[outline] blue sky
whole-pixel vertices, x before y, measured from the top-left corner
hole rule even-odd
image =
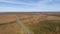
[[[10,12],[14,11],[12,12],[16,11],[20,12],[18,11],[22,12],[23,10],[23,12],[28,11],[26,12],[31,11],[60,11],[60,0],[0,0],[0,13],[1,11],[5,12],[10,11]]]

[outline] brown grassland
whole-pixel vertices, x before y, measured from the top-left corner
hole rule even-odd
[[[4,14],[0,14],[0,34],[25,34],[25,33],[22,27],[20,27],[22,26],[18,24],[16,18],[16,14],[22,22],[23,23],[27,26],[25,27],[28,27],[31,33],[32,34],[60,34],[60,16],[57,12],[57,16],[56,13],[51,13],[53,14],[47,13],[13,13],[9,14],[11,13],[7,14],[8,13]]]

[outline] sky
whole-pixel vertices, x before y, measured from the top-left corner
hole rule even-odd
[[[0,0],[0,12],[9,12],[7,11],[12,12],[28,12],[31,11],[29,12],[33,11],[37,11],[35,12],[40,11],[60,11],[60,0]]]

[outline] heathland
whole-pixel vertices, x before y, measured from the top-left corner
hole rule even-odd
[[[21,21],[29,30],[31,34],[60,34],[60,12],[29,12],[31,13],[27,12],[23,13],[24,12],[20,13],[4,13],[0,14],[0,34],[25,34],[25,32],[21,25],[17,22],[16,18],[16,14],[18,16]]]

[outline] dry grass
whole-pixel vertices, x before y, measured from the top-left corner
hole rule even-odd
[[[60,17],[54,16],[48,16],[47,19],[50,20],[60,20]]]
[[[54,16],[49,16],[41,14],[35,16],[29,15],[21,15],[23,16],[19,15],[18,15],[20,19],[21,20],[25,23],[30,23],[30,24],[34,23],[35,24],[39,22],[39,21],[48,20],[60,20],[60,17]]]
[[[0,34],[24,34],[24,31],[22,27],[21,28],[21,24],[20,26],[16,21],[16,14],[3,14],[1,15],[0,16]],[[36,26],[37,29],[39,27],[37,26],[36,25],[36,24],[39,25],[37,24],[41,22],[40,21],[48,20],[55,20],[59,21],[60,19],[60,17],[56,16],[49,16],[45,17],[47,16],[43,14],[40,14],[33,16],[29,14],[30,15],[26,14],[17,14],[22,22],[29,28],[32,34],[36,33],[32,30],[32,28],[34,28]],[[54,22],[55,22],[56,21],[54,21]],[[37,33],[38,34],[38,31]]]
[[[0,24],[3,23],[8,23],[12,21],[16,20],[16,15],[14,14],[3,14],[1,15],[0,16]]]
[[[23,15],[23,16],[21,16],[19,15],[20,20],[21,19],[25,25],[33,32],[33,34],[35,33],[35,34],[39,34],[39,32],[36,31],[36,30],[38,30],[39,28],[38,26],[35,25],[38,25],[38,23],[40,23],[40,21],[44,21],[44,20],[54,20],[54,21],[60,21],[60,17],[57,16],[48,16],[43,14],[40,14],[35,16],[31,16],[31,15]],[[49,32],[49,34],[52,34],[53,32]],[[35,30],[33,31],[33,28],[35,27]],[[21,17],[23,18],[21,19]],[[28,16],[26,17],[26,16]],[[36,28],[38,28],[36,29]],[[24,16],[24,17],[23,17]],[[35,31],[35,32],[34,31]],[[43,34],[44,34],[44,33]]]
[[[19,23],[16,22],[16,15],[14,14],[3,14],[1,15],[0,16],[0,34],[23,34],[23,30],[21,26],[17,24]]]

